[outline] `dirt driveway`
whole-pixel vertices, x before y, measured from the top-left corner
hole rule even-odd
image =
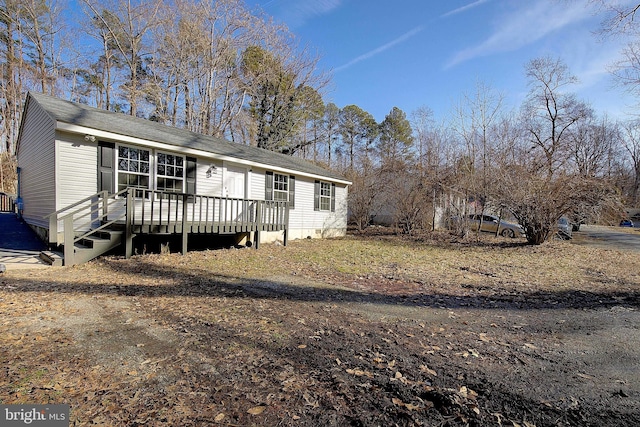
[[[375,426],[379,425],[570,426],[640,426],[640,321],[639,308],[640,262],[636,254],[578,246],[559,241],[533,248],[511,240],[453,241],[447,236],[407,240],[390,235],[293,242],[287,247],[265,245],[259,250],[223,250],[174,255],[147,255],[128,260],[111,258],[72,268],[9,272],[0,278],[0,403],[69,403],[73,425],[142,425]]]

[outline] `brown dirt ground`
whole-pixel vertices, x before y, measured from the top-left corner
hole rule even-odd
[[[486,238],[459,241],[445,234],[407,238],[381,233],[330,240],[295,241],[286,247],[262,244],[260,250],[242,249],[137,256],[129,260],[111,256],[77,267],[9,271],[0,277],[0,403],[69,403],[72,425],[147,426],[237,425],[242,426],[395,426],[640,426],[640,259],[639,255],[553,242],[533,248],[518,240]]]

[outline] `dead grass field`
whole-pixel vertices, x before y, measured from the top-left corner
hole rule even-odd
[[[555,242],[534,247],[517,240],[487,238],[460,242],[445,234],[410,239],[384,233],[331,240],[293,241],[289,246],[263,245],[260,250],[238,249],[118,258],[110,257],[72,268],[9,271],[0,277],[0,403],[70,403],[71,425],[150,426],[253,425],[262,426],[373,425],[640,426],[640,317],[638,313],[640,286],[640,256]]]

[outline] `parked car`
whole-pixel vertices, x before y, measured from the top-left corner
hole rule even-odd
[[[627,219],[623,219],[622,221],[621,219],[619,226],[622,227],[634,227],[634,223],[631,220]]]
[[[567,217],[561,217],[557,223],[556,229],[556,233],[554,237],[564,240],[568,240],[572,238],[572,231],[574,231],[573,225]]]
[[[471,214],[466,217],[470,230],[477,231],[479,227],[481,231],[494,233],[498,232],[498,234],[504,237],[511,237],[509,238],[522,237],[524,234],[524,230],[520,225],[511,223],[500,219],[493,215],[487,215]],[[460,220],[457,216],[451,219],[454,223]]]

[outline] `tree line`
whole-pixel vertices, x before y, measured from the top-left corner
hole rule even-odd
[[[524,226],[530,243],[544,242],[560,215],[571,215],[575,221],[598,219],[606,213],[620,214],[622,205],[638,207],[640,180],[640,125],[636,120],[620,123],[598,114],[570,91],[575,79],[560,58],[536,58],[524,66],[530,89],[526,101],[516,110],[506,111],[501,94],[479,82],[475,93],[463,95],[448,119],[437,124],[428,106],[407,114],[395,106],[381,122],[357,105],[338,106],[324,100],[330,77],[318,67],[318,56],[310,49],[298,44],[294,35],[259,10],[249,10],[242,0],[77,0],[82,10],[73,16],[53,0],[0,0],[0,142],[0,191],[15,191],[15,144],[26,91],[32,90],[202,133],[308,159],[341,172],[354,183],[350,190],[349,208],[351,221],[361,230],[377,219],[394,223],[405,232],[436,228],[437,219],[463,209],[511,213]],[[634,79],[634,43],[616,69],[620,80],[632,88],[640,79]],[[633,22],[634,9],[610,10],[609,32],[624,31],[626,23]]]

